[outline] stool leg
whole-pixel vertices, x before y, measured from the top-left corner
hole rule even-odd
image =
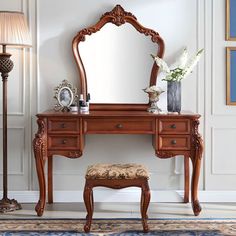
[[[143,230],[145,233],[149,231],[148,225],[147,222],[148,217],[147,215],[147,211],[150,201],[150,191],[149,186],[147,181],[146,183],[142,185],[141,202],[141,214],[142,218]]]
[[[93,208],[93,198],[92,187],[86,183],[85,185],[83,197],[84,197],[84,202],[86,207],[87,213],[86,219],[86,223],[84,227],[84,231],[87,233],[90,232],[91,222],[92,222]]]

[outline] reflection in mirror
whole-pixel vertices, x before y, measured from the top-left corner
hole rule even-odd
[[[141,90],[149,86],[150,78],[150,74],[153,65],[153,61],[150,54],[156,54],[158,49],[158,45],[152,42],[151,38],[139,33],[131,24],[125,24],[119,27],[108,22],[100,31],[87,37],[85,41],[79,44],[79,51],[85,68],[87,80],[87,87],[88,91],[91,95],[91,103],[148,103],[148,96]]]

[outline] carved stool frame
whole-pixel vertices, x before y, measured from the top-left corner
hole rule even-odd
[[[150,196],[151,198],[149,186],[147,178],[138,178],[136,179],[86,179],[86,183],[85,184],[83,198],[84,196],[84,202],[87,210],[86,223],[84,227],[84,231],[87,233],[91,231],[90,230],[92,219],[94,209],[93,188],[94,187],[106,187],[114,189],[119,189],[129,187],[140,187],[141,189],[141,197],[140,208],[142,220],[143,230],[144,232],[148,232],[148,226],[147,221],[148,217],[147,215],[147,211],[150,201]]]

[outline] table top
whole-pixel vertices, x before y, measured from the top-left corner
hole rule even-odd
[[[66,111],[65,112],[61,111],[49,110],[44,111],[44,112],[37,114],[37,117],[51,117],[55,116],[68,117],[115,117],[165,117],[178,118],[182,118],[186,117],[187,118],[194,117],[199,118],[201,114],[194,113],[190,111],[181,111],[181,113],[170,113],[166,111],[161,113],[152,113],[145,111],[129,111],[123,110],[125,111],[119,110],[111,111],[93,110],[86,113]]]

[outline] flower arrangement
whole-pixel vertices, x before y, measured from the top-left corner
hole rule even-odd
[[[196,55],[191,58],[188,61],[188,53],[186,47],[178,59],[174,64],[174,69],[171,69],[165,61],[157,56],[151,55],[161,70],[166,73],[166,77],[163,79],[161,80],[170,81],[179,81],[188,76],[193,70],[193,69],[196,65],[200,59],[204,49],[199,50]]]

